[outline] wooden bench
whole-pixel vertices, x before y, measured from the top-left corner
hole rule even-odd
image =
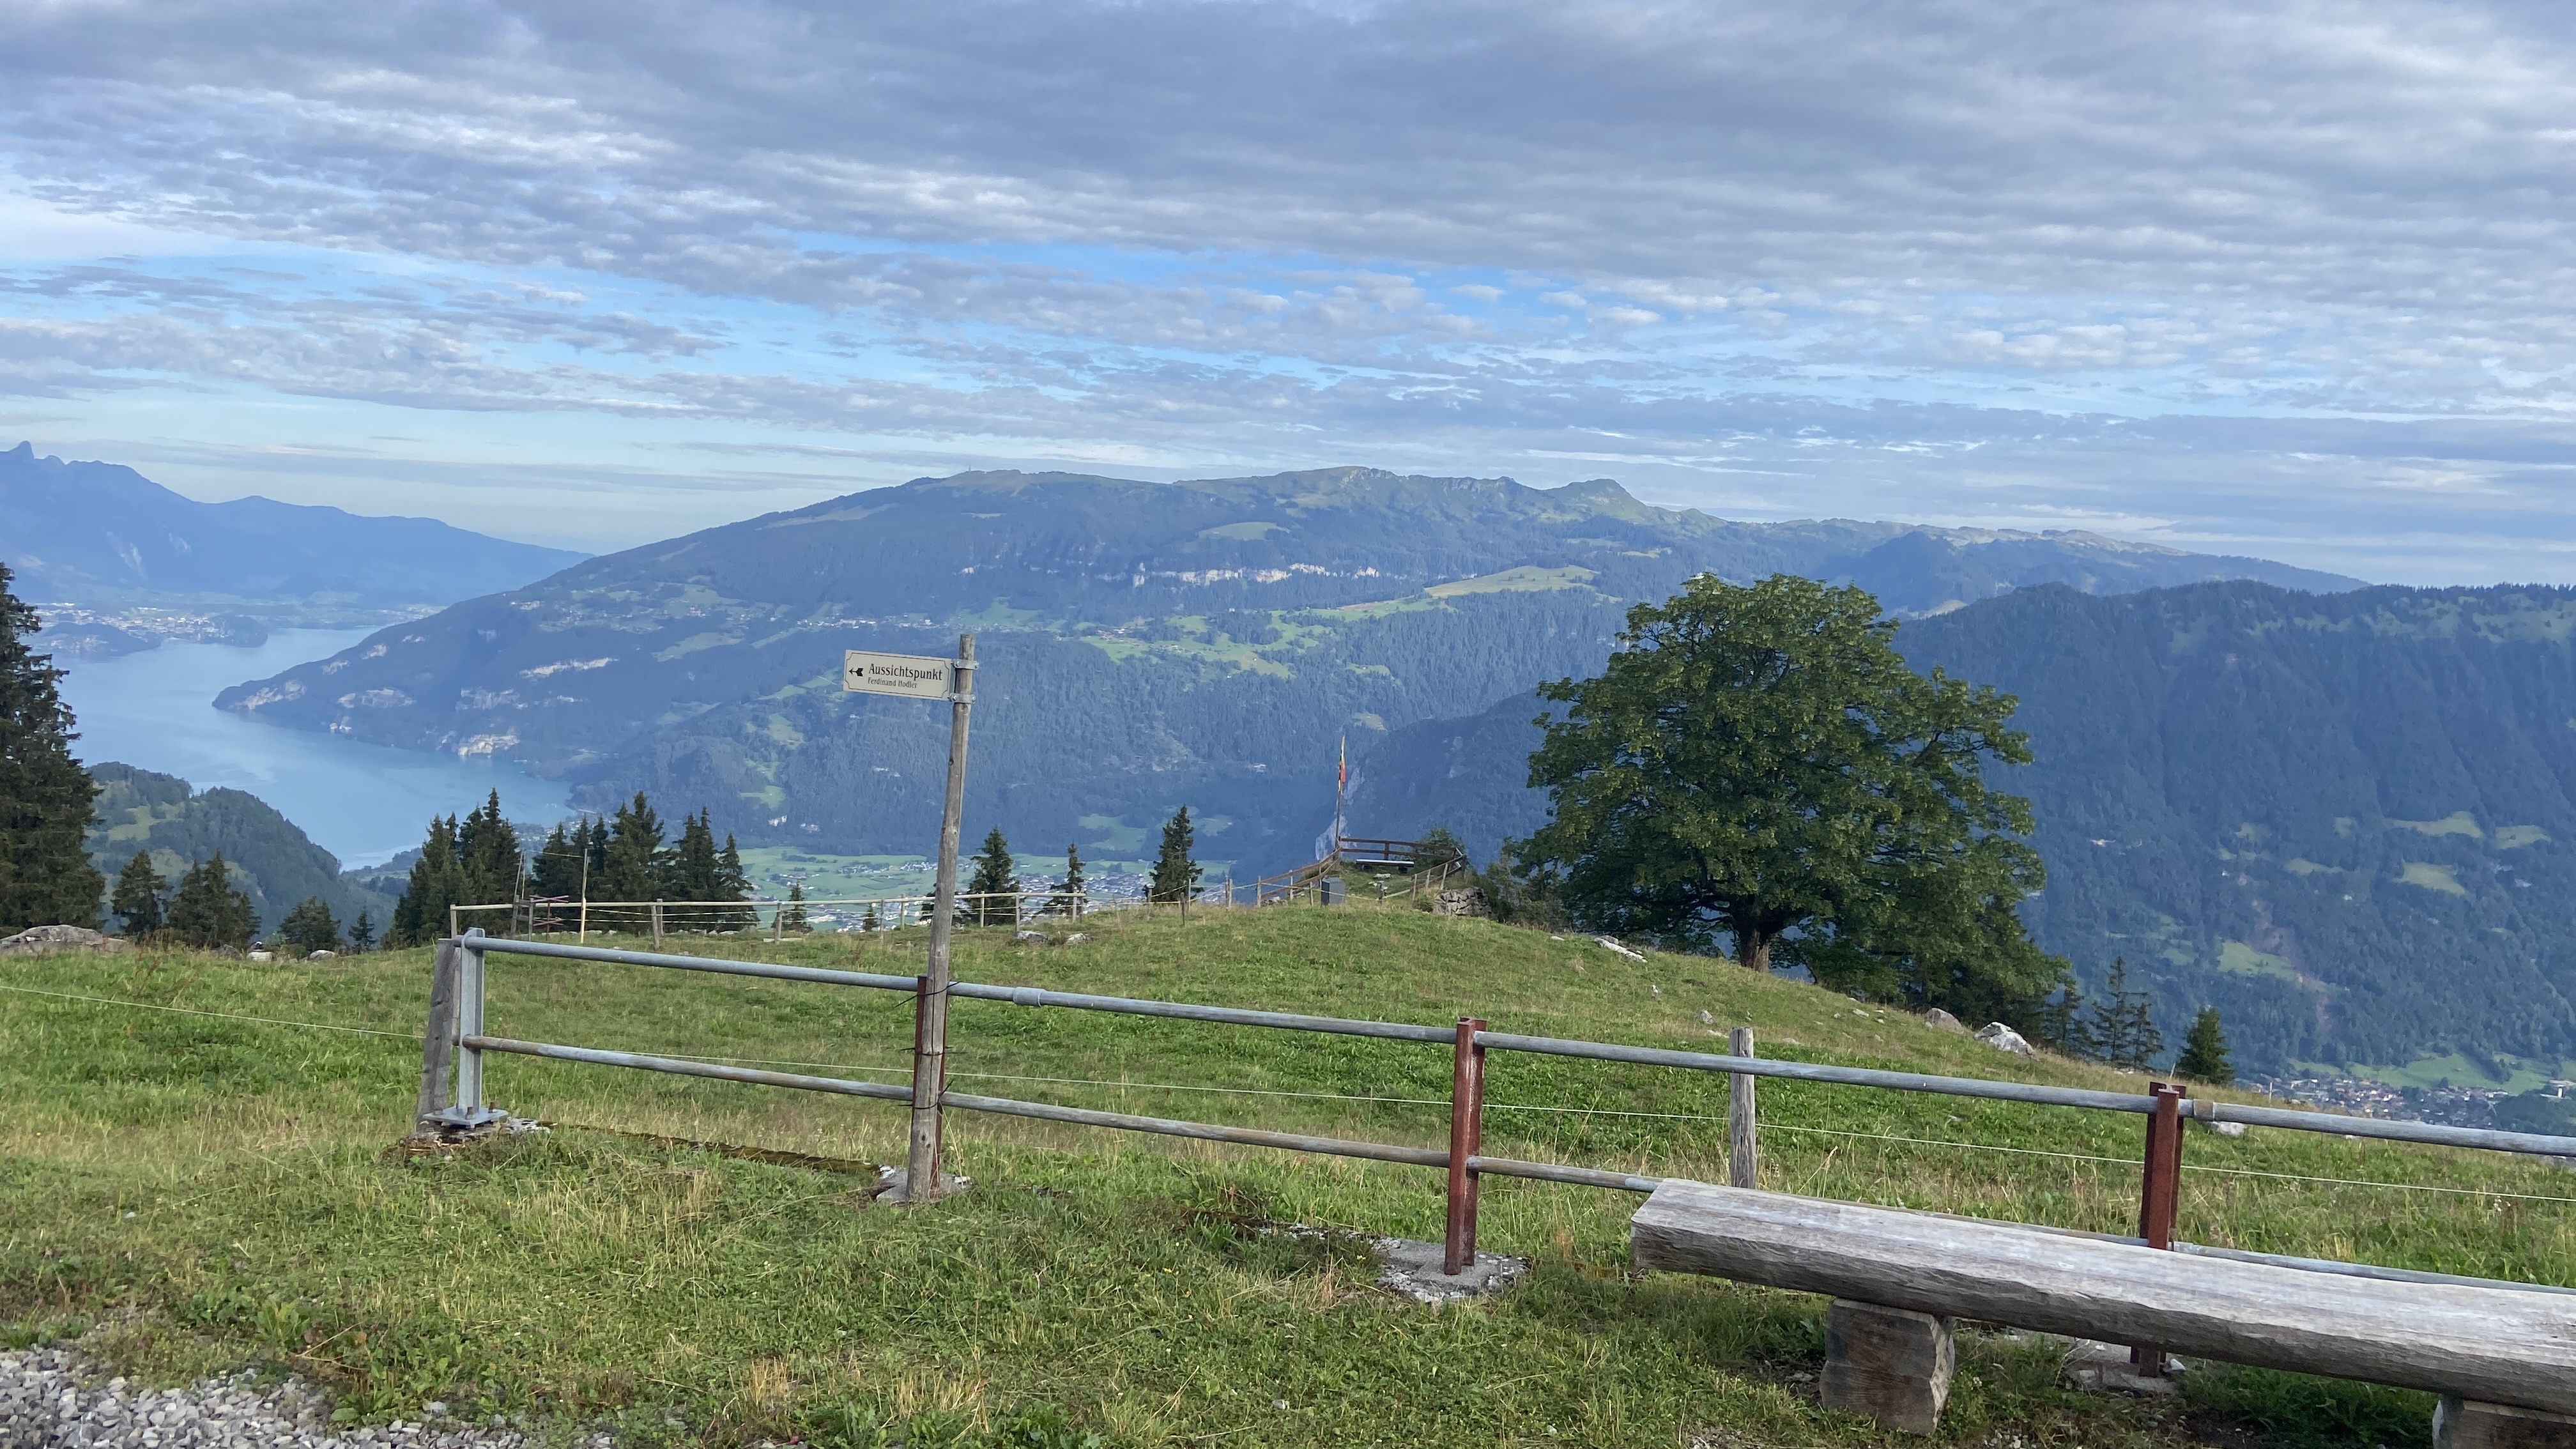
[[[2428,1390],[2445,1397],[2436,1418],[2437,1449],[2576,1449],[2576,1296],[2448,1284],[2396,1282],[2177,1253],[2045,1230],[1667,1179],[1632,1218],[1632,1256],[1636,1267],[1700,1274],[1828,1295],[1835,1299],[1823,1385],[1826,1406],[1871,1415],[1890,1427],[1928,1434],[1936,1423],[1954,1363],[1950,1321],[1961,1317],[2083,1339],[2154,1345],[2187,1356]]]

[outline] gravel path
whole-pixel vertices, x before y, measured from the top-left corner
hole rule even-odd
[[[386,1426],[333,1430],[327,1397],[299,1379],[261,1387],[250,1373],[203,1381],[183,1389],[154,1391],[102,1374],[73,1351],[46,1349],[0,1353],[0,1449],[270,1449],[524,1449],[525,1436],[508,1428],[470,1428],[451,1421],[433,1425],[399,1422]],[[607,1449],[608,1437],[594,1434],[583,1441],[585,1449]]]

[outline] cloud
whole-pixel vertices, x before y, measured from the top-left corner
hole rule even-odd
[[[2464,508],[2498,559],[2520,558],[2487,498],[2554,520],[2560,421],[2576,408],[2576,238],[2564,181],[2576,152],[2576,15],[2519,3],[2066,7],[2011,0],[1785,6],[1379,0],[1364,6],[963,1],[934,10],[704,0],[336,6],[313,0],[210,0],[138,21],[129,5],[79,0],[0,9],[0,227],[19,234],[0,329],[0,393],[57,401],[262,395],[562,423],[632,446],[679,446],[672,428],[766,429],[871,459],[936,446],[1017,456],[1392,462],[1454,472],[1602,456],[1674,491],[1756,514],[1813,503],[1966,521],[2049,512],[2332,551],[2316,521],[2361,499],[2425,557],[2472,558],[2431,510]],[[2379,419],[2423,422],[2422,458],[2383,457]],[[2281,445],[2331,422],[2312,464]]]

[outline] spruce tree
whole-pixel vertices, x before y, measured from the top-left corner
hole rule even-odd
[[[2116,957],[2104,983],[2104,995],[2094,1003],[2088,1027],[2092,1051],[2108,1065],[2143,1072],[2162,1048],[2161,1036],[2153,1021],[2152,992],[2128,990],[2124,957]]]
[[[1009,897],[1016,893],[1017,882],[1015,862],[1002,831],[997,825],[991,829],[974,861],[974,871],[965,892],[972,900],[973,919],[980,924],[1008,923],[1015,918]]]
[[[718,893],[715,898],[733,902],[747,901],[753,893],[733,835],[729,832],[718,858],[716,876]],[[726,929],[751,930],[757,926],[757,913],[750,905],[734,905],[725,911]]]
[[[800,882],[791,881],[784,917],[781,926],[782,932],[800,934],[808,933],[811,929],[808,921],[804,903],[805,899]]]
[[[657,893],[674,901],[707,902],[724,899],[720,861],[707,814],[684,815],[681,833]],[[698,908],[665,912],[671,928],[704,931],[725,929],[727,912]]]
[[[363,907],[356,922],[350,929],[348,940],[352,952],[363,953],[371,951],[375,948],[376,930],[369,911]]]
[[[881,927],[877,904],[871,900],[867,905],[861,925],[862,931],[872,933],[878,931]]]
[[[514,829],[502,815],[498,793],[494,789],[483,806],[468,814],[456,833],[456,850],[468,904],[494,904],[515,901],[522,889],[523,858]]]
[[[631,902],[645,902],[670,896],[664,881],[671,867],[672,852],[665,847],[664,825],[640,789],[629,804],[620,806],[607,826],[592,884],[592,899]],[[644,929],[650,912],[642,909],[611,914],[611,925],[622,923],[624,929]]]
[[[219,850],[186,870],[168,908],[165,929],[181,943],[201,949],[248,948],[257,922],[248,896],[230,884],[228,869]]]
[[[1191,858],[1194,842],[1194,829],[1185,804],[1165,825],[1149,888],[1149,899],[1159,902],[1177,902],[1186,900],[1198,883],[1203,870]]]
[[[128,938],[142,939],[161,929],[164,923],[163,892],[168,884],[154,866],[148,850],[138,850],[122,869],[114,886],[111,905]]]
[[[339,923],[327,904],[317,896],[308,896],[288,912],[278,926],[277,939],[301,958],[318,951],[338,952],[342,946]]]
[[[42,628],[38,615],[10,591],[11,571],[0,564],[0,936],[40,925],[97,926],[105,881],[84,849],[98,787],[70,751],[76,735],[74,713],[60,698],[53,656],[34,652],[27,640]]]
[[[2232,1085],[2235,1079],[2219,1011],[2213,1006],[2204,1006],[2198,1013],[2174,1066],[2177,1075],[2214,1086]]]
[[[397,948],[424,945],[444,937],[450,929],[450,907],[476,903],[468,899],[468,884],[458,851],[459,824],[455,816],[432,818],[420,855],[411,869],[405,890],[398,899],[386,944]]]
[[[1063,882],[1055,899],[1055,908],[1058,914],[1078,919],[1082,910],[1085,889],[1084,864],[1079,854],[1077,844],[1069,843],[1066,854],[1066,871]]]

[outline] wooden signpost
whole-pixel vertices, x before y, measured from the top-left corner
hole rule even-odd
[[[850,650],[845,654],[844,690],[950,702],[952,708],[950,745],[926,973],[918,995],[911,1120],[903,1200],[914,1204],[934,1201],[940,1193],[941,1118],[950,963],[951,926],[956,894],[969,718],[973,697],[974,635],[961,634],[956,660]]]

